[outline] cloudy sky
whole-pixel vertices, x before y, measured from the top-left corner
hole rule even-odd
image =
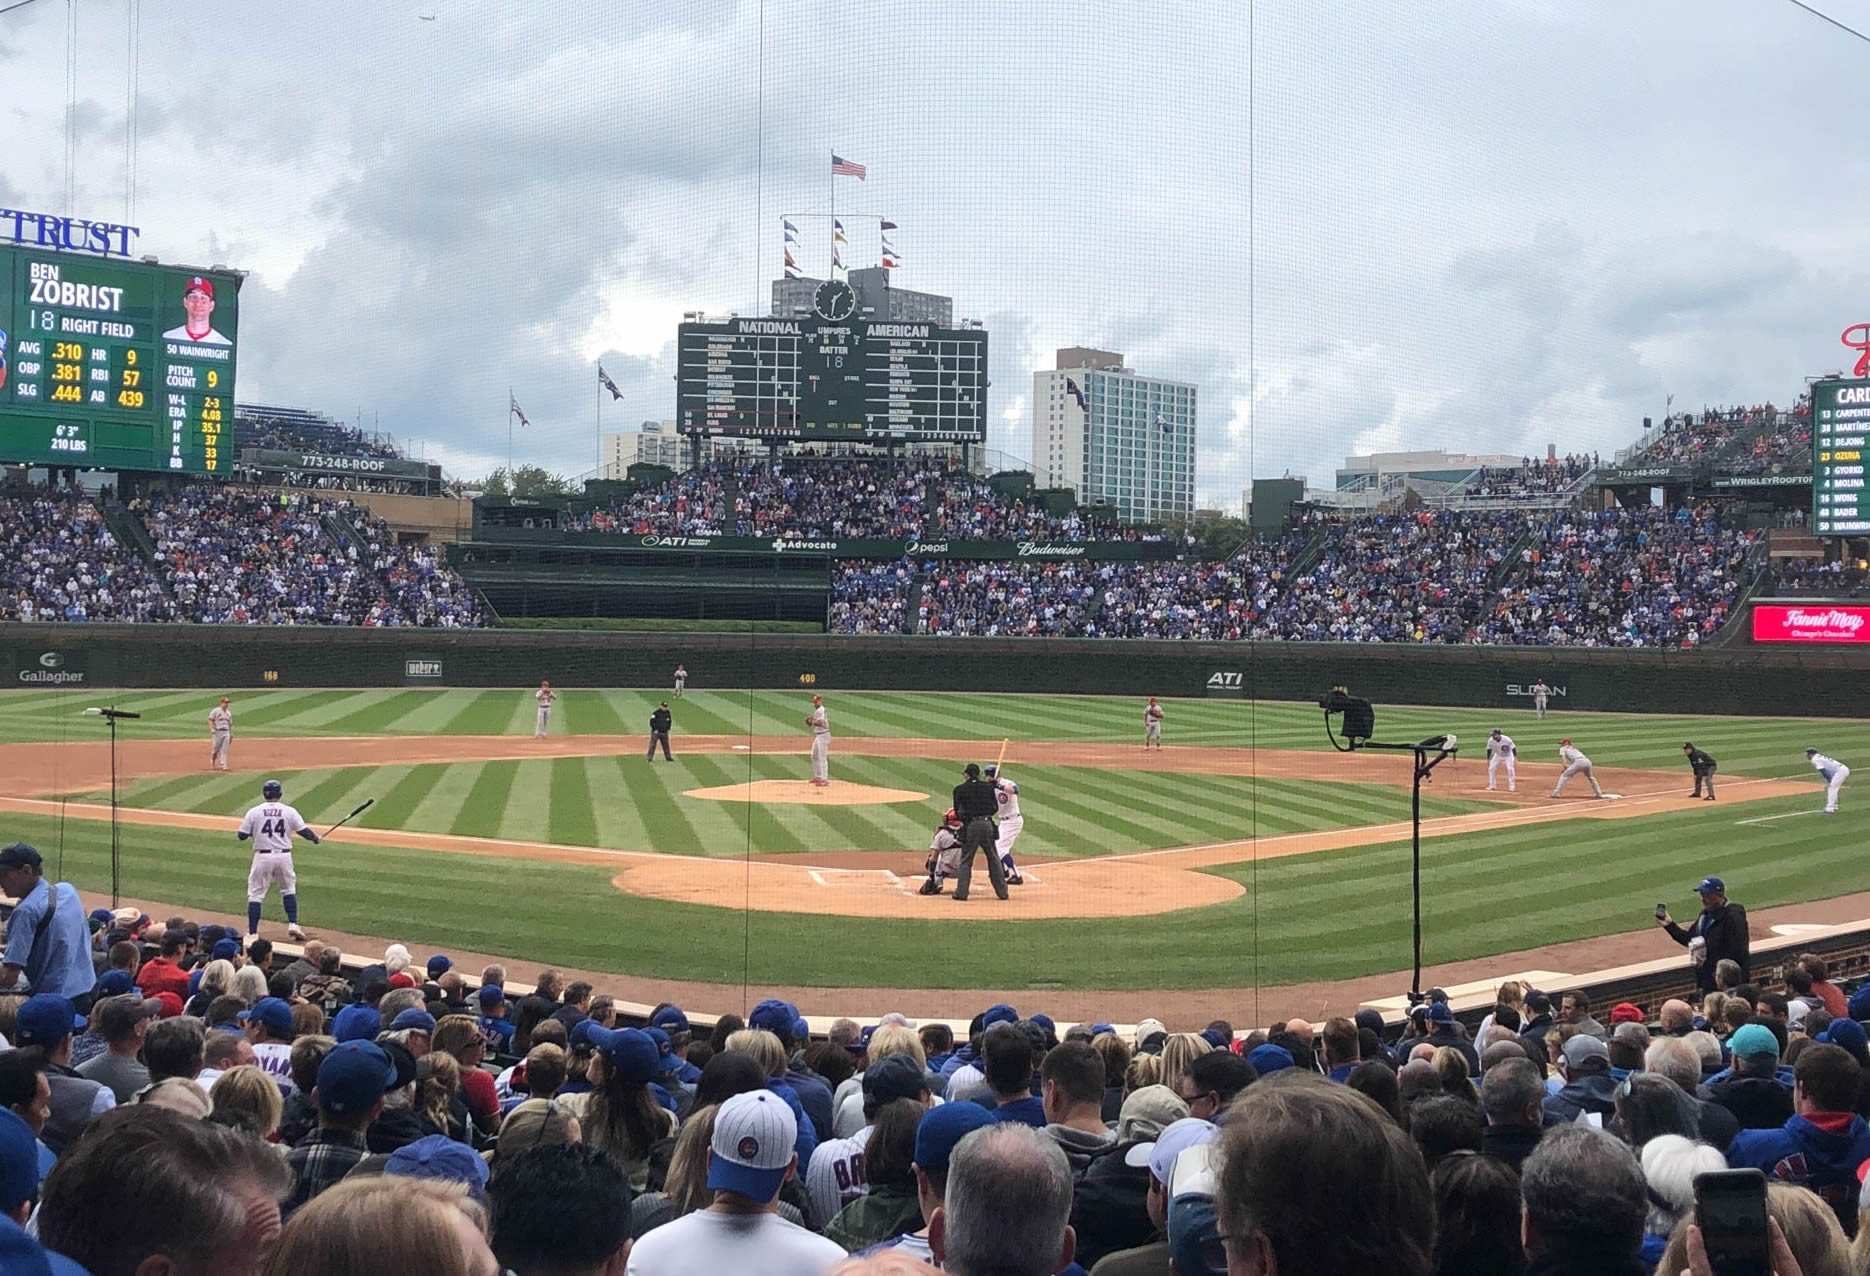
[[[509,385],[535,424],[517,439],[517,458],[576,473],[595,464],[598,359],[627,395],[603,411],[606,430],[673,415],[673,332],[684,311],[759,313],[779,264],[781,215],[826,211],[831,149],[869,165],[869,179],[837,186],[859,262],[876,250],[859,212],[898,221],[899,285],[948,293],[993,341],[992,446],[1029,455],[1030,374],[1067,343],[1118,348],[1141,370],[1199,383],[1201,503],[1236,506],[1249,479],[1293,472],[1324,484],[1347,452],[1410,447],[1516,452],[1623,447],[1662,405],[1792,399],[1805,376],[1843,365],[1842,327],[1870,317],[1870,165],[1862,161],[1870,47],[1780,0],[1469,0],[1257,0],[1133,5],[1106,0],[954,0],[927,6],[863,0],[704,0],[667,4],[341,0],[315,7],[212,3],[140,6],[133,191],[125,177],[130,0],[77,0],[75,214],[140,224],[142,251],[185,264],[227,263],[252,272],[242,295],[241,397],[362,417],[469,478],[505,460]],[[40,0],[0,17],[0,206],[66,212],[67,0]],[[1870,28],[1867,0],[1827,0],[1838,17]],[[821,274],[828,248],[805,221],[807,271]]]

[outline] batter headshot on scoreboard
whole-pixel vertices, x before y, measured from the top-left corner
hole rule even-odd
[[[216,305],[213,281],[200,275],[189,278],[185,288],[182,303],[186,316],[184,324],[163,333],[164,339],[207,345],[232,346],[232,341],[212,326],[212,315]]]

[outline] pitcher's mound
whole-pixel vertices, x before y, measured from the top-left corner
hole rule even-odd
[[[930,796],[921,792],[834,781],[826,787],[813,786],[809,781],[781,780],[758,780],[736,784],[701,788],[685,791],[683,796],[715,801],[767,803],[771,804],[844,805],[890,804],[924,801]]]

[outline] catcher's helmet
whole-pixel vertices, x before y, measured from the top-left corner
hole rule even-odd
[[[270,779],[263,783],[262,790],[263,797],[270,800],[279,800],[283,794],[283,788],[279,781]]]
[[[954,808],[950,808],[944,813],[943,820],[944,825],[959,825],[961,822]]]

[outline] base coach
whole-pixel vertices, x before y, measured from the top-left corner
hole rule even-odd
[[[965,768],[966,780],[952,790],[952,806],[963,826],[963,848],[953,900],[967,900],[975,854],[984,849],[989,878],[997,898],[1005,901],[1009,897],[1004,868],[995,850],[997,831],[994,820],[998,807],[997,792],[994,785],[983,780],[978,764],[970,763]]]

